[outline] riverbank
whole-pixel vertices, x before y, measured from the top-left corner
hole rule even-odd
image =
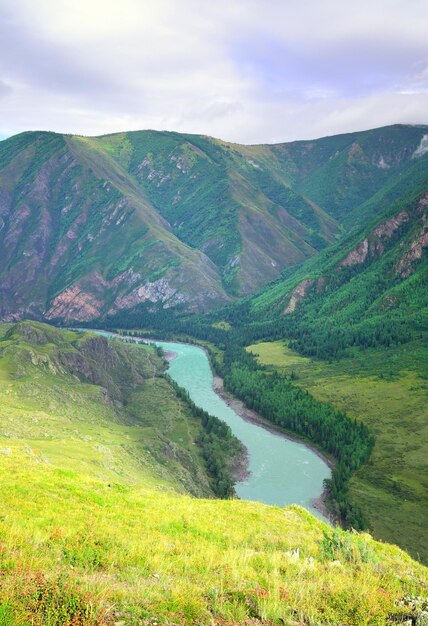
[[[214,375],[207,348],[200,344],[194,345],[188,342],[168,341],[151,337],[148,341],[142,338],[103,331],[94,331],[134,343],[146,342],[161,346],[165,353],[164,358],[169,365],[168,373],[176,383],[187,390],[193,402],[212,415],[220,419],[230,426],[234,434],[243,445],[242,454],[234,453],[238,461],[233,469],[233,476],[236,481],[236,492],[239,498],[281,506],[294,503],[304,506],[310,510],[315,511],[327,521],[331,518],[325,504],[325,493],[323,493],[323,479],[330,478],[332,463],[317,448],[308,442],[278,428],[247,407],[239,400],[226,392],[222,379]]]
[[[253,410],[246,407],[243,402],[224,389],[224,380],[213,372],[213,390],[228,406],[244,420],[262,427],[275,435],[287,440],[302,444],[309,448],[320,458],[325,462],[328,467],[332,470],[335,464],[333,460],[324,455],[316,446],[308,442],[276,428],[259,414]],[[325,488],[320,496],[311,500],[311,506],[332,523],[337,524],[338,520],[334,519],[329,510],[327,504],[327,492]]]
[[[233,480],[237,483],[246,480],[250,476],[249,465],[249,457],[248,450],[242,442],[240,442],[240,453],[233,461],[231,472]],[[172,362],[179,355],[171,350],[164,350],[164,357],[168,364]],[[216,394],[223,399],[220,393],[217,392],[215,387],[213,384],[213,389]],[[208,354],[206,350],[204,350],[208,359]],[[187,345],[194,345],[192,344],[184,344]],[[222,383],[222,379],[219,379]]]
[[[177,353],[176,353],[172,351],[164,351],[164,356],[165,360],[169,363],[173,361],[177,356]]]
[[[287,440],[302,444],[309,448],[320,458],[325,462],[328,467],[332,470],[334,466],[334,461],[326,456],[314,445],[297,437],[276,428],[259,414],[253,410],[246,407],[243,402],[224,389],[224,380],[215,373],[212,366],[209,352],[205,346],[197,344],[193,344],[177,341],[177,343],[183,343],[183,345],[195,345],[204,351],[209,362],[213,377],[213,382],[212,386],[215,393],[233,410],[244,420],[262,427],[275,435]],[[235,481],[238,482],[245,480],[250,476],[249,463],[249,457],[247,448],[241,442],[242,448],[242,452],[234,465],[232,469],[232,474]],[[325,488],[320,496],[311,500],[312,507],[333,523],[338,523],[338,520],[334,520],[327,506],[327,492]],[[164,351],[165,360],[170,363],[177,357],[177,353],[170,351]]]

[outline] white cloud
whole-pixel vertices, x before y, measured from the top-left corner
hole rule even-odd
[[[365,0],[352,4],[336,0],[282,0],[218,0],[214,3],[191,0],[120,0],[1,0],[0,17],[0,134],[36,128],[90,134],[145,128],[153,128],[210,134],[234,141],[255,143],[314,137],[399,122],[428,123],[428,91],[426,19],[428,15],[427,3],[417,0]]]
[[[422,156],[427,153],[428,153],[428,134],[424,134],[422,138],[418,147],[413,154],[413,158],[418,158]]]

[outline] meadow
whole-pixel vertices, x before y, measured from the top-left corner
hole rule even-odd
[[[21,455],[14,454],[1,457],[2,495],[0,506],[0,617],[2,625],[27,626],[126,624],[238,623],[327,624],[385,624],[411,612],[410,603],[427,595],[427,570],[395,547],[379,544],[370,537],[331,529],[299,507],[282,508],[234,500],[201,500],[145,485],[130,485],[96,480],[73,471],[56,468]]]
[[[293,378],[293,383],[306,389],[318,400],[327,402],[344,411],[351,417],[364,422],[375,436],[375,447],[370,461],[357,472],[350,481],[350,495],[364,511],[374,536],[396,543],[424,562],[428,560],[425,531],[428,514],[428,459],[426,453],[428,438],[428,424],[426,420],[428,408],[428,380],[426,372],[426,350],[416,342],[384,349],[352,350],[350,356],[331,362],[306,358],[293,351],[283,341],[256,343],[247,349],[256,355],[260,363],[272,367]]]

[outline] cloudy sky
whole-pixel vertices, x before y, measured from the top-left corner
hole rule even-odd
[[[31,129],[41,129],[90,135],[125,130],[150,128],[202,133],[244,143],[288,141],[397,123],[428,123],[428,0],[262,0],[0,0],[0,137]]]

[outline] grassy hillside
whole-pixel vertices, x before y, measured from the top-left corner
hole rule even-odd
[[[428,591],[428,571],[396,547],[377,543],[370,536],[334,530],[299,507],[282,508],[234,500],[198,499],[184,493],[212,495],[200,452],[193,444],[200,424],[159,375],[163,363],[153,349],[108,342],[102,337],[58,330],[39,323],[1,325],[0,352],[0,492],[0,623],[4,626],[136,626],[140,624],[255,624],[316,625],[324,624],[383,625],[421,614]]]
[[[175,391],[162,376],[164,362],[153,349],[145,345],[127,346],[118,341],[111,343],[103,337],[59,330],[36,322],[24,322],[14,325],[0,325],[0,453],[5,457],[27,458],[48,466],[76,471],[89,477],[128,484],[159,485],[200,496],[213,496],[213,491],[204,465],[202,449],[194,444],[201,432],[201,422],[176,395]]]
[[[1,615],[4,624],[46,626],[104,624],[205,624],[260,623],[353,625],[394,623],[420,611],[427,593],[427,570],[396,548],[374,542],[369,536],[333,531],[299,507],[276,508],[248,502],[195,500],[144,486],[127,486],[95,480],[74,471],[57,469],[21,456],[1,456],[2,488],[0,530],[2,575],[0,579]]]
[[[369,462],[355,474],[350,483],[351,496],[362,509],[375,536],[398,544],[416,557],[428,563],[428,553],[425,538],[428,513],[428,463],[426,453],[428,442],[427,408],[428,404],[428,387],[427,352],[417,342],[381,350],[370,349],[363,351],[354,349],[348,357],[329,363],[300,356],[281,341],[254,344],[247,349],[256,354],[262,364],[272,366],[285,375],[292,376],[295,384],[308,390],[315,398],[345,411],[349,416],[367,424],[375,437],[375,447]]]

